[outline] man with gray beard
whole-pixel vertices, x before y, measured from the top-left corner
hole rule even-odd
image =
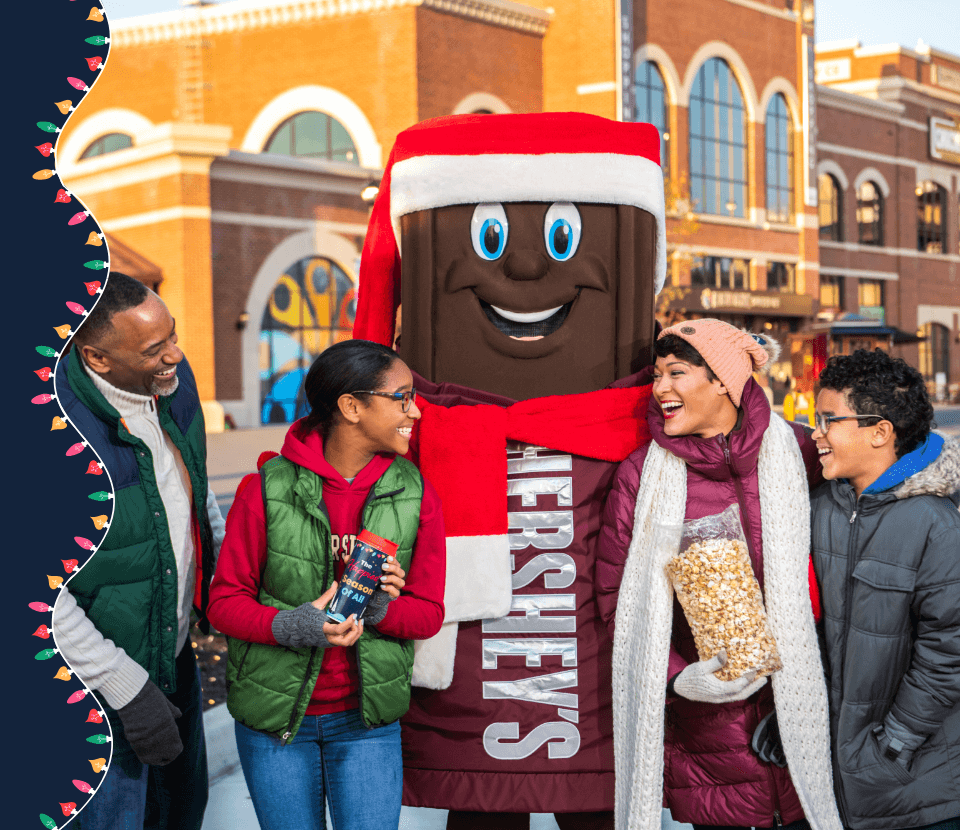
[[[73,339],[71,353],[63,358],[56,372],[57,397],[67,417],[96,454],[113,487],[113,510],[107,534],[93,556],[68,580],[54,608],[53,629],[57,647],[74,672],[101,699],[113,733],[113,758],[97,791],[77,818],[83,830],[118,830],[122,827],[200,830],[207,797],[207,773],[199,673],[188,638],[192,605],[203,620],[216,555],[224,534],[224,521],[207,481],[204,421],[194,377],[177,343],[176,323],[160,297],[135,279],[112,272],[98,302]]]

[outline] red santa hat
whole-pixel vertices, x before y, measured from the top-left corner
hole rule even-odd
[[[371,217],[361,260],[358,306],[353,336],[390,345],[393,341],[395,315],[400,299],[401,248],[400,217],[408,213],[450,205],[492,202],[568,202],[633,205],[650,212],[656,220],[656,292],[662,288],[666,271],[666,249],[663,180],[659,159],[660,140],[657,128],[651,124],[618,122],[590,114],[567,113],[446,116],[422,122],[399,134],[388,161]]]

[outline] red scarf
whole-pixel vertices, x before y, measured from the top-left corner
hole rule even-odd
[[[550,396],[521,401],[506,407],[480,404],[446,407],[417,399],[423,416],[414,428],[411,451],[425,477],[434,486],[442,500],[447,537],[507,533],[507,440],[515,440],[594,459],[619,462],[651,438],[644,418],[652,388],[647,386],[614,388],[579,394]]]

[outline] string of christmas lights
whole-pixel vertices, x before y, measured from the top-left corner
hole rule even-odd
[[[50,135],[52,139],[35,145],[37,150],[44,158],[55,159],[59,137],[76,108],[74,96],[53,102],[57,111],[65,117],[63,121],[43,120],[36,122],[39,130]],[[84,95],[90,90],[105,66],[109,53],[110,37],[101,33],[85,36],[84,42],[90,46],[107,48],[103,55],[83,55],[86,69],[95,75],[89,80],[71,76],[66,79],[68,85]],[[53,390],[33,396],[32,402],[39,405],[59,401],[56,394],[57,370],[65,350],[43,345],[35,347],[39,354],[56,362],[33,370],[41,383],[53,383]],[[32,635],[43,640],[54,640],[52,648],[43,649],[35,655],[35,660],[49,660],[61,655],[56,645],[51,619],[33,630]],[[78,798],[64,795],[68,801],[55,800],[68,824],[82,808]],[[85,776],[70,779],[74,788],[89,799],[95,795],[99,783],[84,781]],[[54,204],[72,204],[77,197],[61,183],[57,185],[53,199]],[[91,517],[95,531],[105,534],[110,529],[110,510]],[[87,706],[86,723],[103,726],[106,716],[98,701],[95,709]],[[52,417],[50,432],[76,428],[61,409],[61,413]],[[109,768],[108,757],[91,758],[83,753],[94,774],[101,775]],[[92,557],[100,545],[86,536],[74,535],[74,542]],[[88,498],[95,502],[105,503],[114,500],[111,481],[108,488],[89,493]],[[79,225],[91,218],[91,212],[81,205],[83,209],[73,212],[67,220],[67,227]],[[78,456],[90,446],[80,434],[66,451],[66,457]],[[85,245],[101,248],[105,243],[105,236],[98,227],[88,233]],[[102,281],[98,279],[84,282],[87,293],[95,302],[102,291]],[[82,567],[77,558],[60,559],[67,579]],[[59,338],[67,342],[75,333],[76,327],[65,323],[53,327]],[[91,310],[75,301],[66,301],[67,310],[84,320]],[[58,176],[56,165],[32,173],[33,180],[46,181]],[[83,266],[88,270],[109,271],[108,257],[86,261]],[[65,699],[68,705],[84,701],[92,692],[83,686]],[[66,584],[64,576],[48,574],[46,578],[50,590],[59,592]],[[88,743],[100,746],[113,743],[110,735],[100,732],[86,737]],[[55,603],[36,601],[28,603],[33,612],[52,614]],[[90,23],[104,23],[104,9],[96,5],[91,7],[86,19]],[[88,462],[85,474],[104,475],[105,468],[98,457]],[[75,675],[67,665],[61,665],[53,678],[70,683]],[[56,830],[58,822],[46,813],[39,813],[40,823],[49,830]]]

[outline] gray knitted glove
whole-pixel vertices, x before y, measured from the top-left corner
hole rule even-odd
[[[722,681],[713,674],[726,663],[726,652],[722,651],[709,660],[690,664],[673,679],[674,690],[677,694],[690,700],[717,704],[746,699],[767,683],[766,676],[755,680],[756,672],[749,672],[736,680]]]
[[[152,681],[147,680],[143,687],[129,703],[117,710],[127,739],[141,763],[160,766],[169,764],[182,752],[183,746],[175,720],[181,716],[181,711],[175,707]]]
[[[325,614],[310,603],[304,603],[295,609],[279,611],[272,622],[271,630],[274,637],[280,645],[293,648],[303,648],[316,647],[325,648],[331,645],[322,631],[324,624],[329,621]]]
[[[917,735],[909,730],[890,713],[888,713],[882,725],[875,726],[874,730],[882,754],[906,767],[919,747],[925,742],[926,737]]]
[[[363,618],[366,624],[375,625],[382,621],[386,615],[389,603],[395,598],[385,591],[379,588],[373,592],[364,613]]]

